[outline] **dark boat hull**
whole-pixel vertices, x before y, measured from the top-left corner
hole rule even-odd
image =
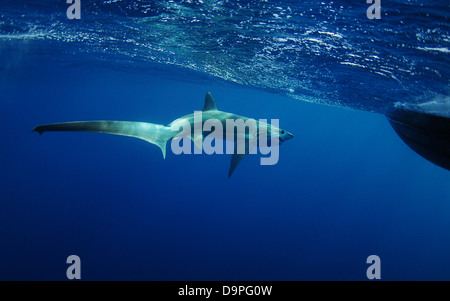
[[[423,157],[432,162],[450,171],[450,118],[443,117],[425,113],[411,111],[403,109],[399,109],[388,114],[387,117],[390,123],[396,132],[406,144]]]

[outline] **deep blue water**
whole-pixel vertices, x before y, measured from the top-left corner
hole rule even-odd
[[[74,253],[81,258],[83,280],[366,280],[366,258],[373,253],[381,258],[382,280],[450,280],[450,173],[417,155],[400,140],[383,115],[397,103],[418,103],[433,96],[448,96],[450,39],[449,30],[450,7],[447,1],[382,1],[381,20],[367,20],[365,1],[301,1],[81,1],[82,20],[66,20],[66,1],[2,1],[0,13],[0,123],[2,142],[0,150],[0,280],[66,280],[66,258]],[[131,120],[167,124],[178,117],[202,109],[205,92],[211,91],[219,109],[255,118],[279,118],[281,127],[296,135],[280,147],[280,162],[273,166],[259,166],[259,156],[250,155],[244,159],[231,179],[227,179],[230,157],[226,155],[175,155],[169,150],[165,161],[158,147],[133,138],[89,133],[29,133],[38,124],[82,120]]]

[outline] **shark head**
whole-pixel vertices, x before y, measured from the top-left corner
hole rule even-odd
[[[279,142],[280,144],[294,137],[295,136],[291,133],[285,130],[281,129],[279,129]]]

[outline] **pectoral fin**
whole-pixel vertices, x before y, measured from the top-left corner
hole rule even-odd
[[[237,166],[246,155],[247,154],[233,154],[232,156],[231,163],[229,171],[228,178],[230,178]]]
[[[241,154],[238,151],[237,143],[235,142],[234,152],[232,156],[231,161],[228,177],[229,178],[231,177],[234,171],[238,165],[242,160],[250,151],[256,144],[257,142],[256,140],[254,141],[245,140],[245,152]]]

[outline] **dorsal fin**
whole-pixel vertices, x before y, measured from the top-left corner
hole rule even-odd
[[[213,97],[210,92],[207,92],[206,96],[205,97],[205,101],[204,106],[202,110],[202,111],[217,110],[217,108],[214,100]]]

